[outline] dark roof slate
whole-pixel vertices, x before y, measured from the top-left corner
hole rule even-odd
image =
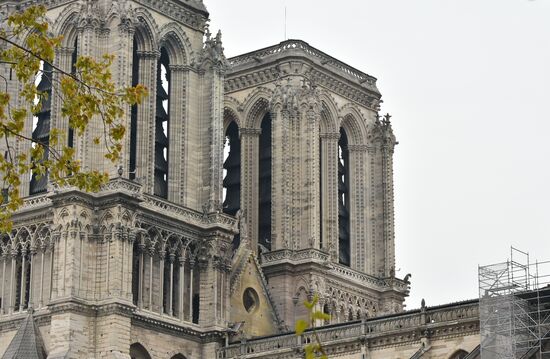
[[[2,357],[2,359],[46,359],[46,354],[40,332],[34,321],[33,313],[29,313],[22,323],[20,327]]]

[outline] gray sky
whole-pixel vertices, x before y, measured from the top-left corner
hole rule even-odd
[[[509,257],[510,244],[531,253],[531,260],[550,260],[550,90],[550,0],[285,0],[205,0],[212,18],[211,31],[222,29],[226,55],[233,56],[284,41],[284,8],[286,4],[288,38],[302,39],[311,45],[377,78],[384,101],[382,111],[393,114],[393,127],[399,141],[395,155],[395,188],[397,267],[399,277],[412,272],[412,291],[407,303],[409,309],[419,306],[421,298],[425,298],[428,306],[477,297],[477,266],[504,261]]]

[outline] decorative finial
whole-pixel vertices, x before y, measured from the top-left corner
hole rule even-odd
[[[421,309],[425,310],[426,308],[426,303],[424,297],[421,301]]]

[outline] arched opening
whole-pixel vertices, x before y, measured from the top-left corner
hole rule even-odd
[[[271,251],[271,188],[272,166],[272,144],[271,117],[268,112],[264,117],[261,124],[261,134],[259,140],[259,176],[258,180],[259,194],[259,208],[258,237],[259,245]]]
[[[76,74],[76,65],[78,58],[78,37],[76,37],[74,43],[74,48],[71,57],[71,74]],[[67,143],[68,147],[74,147],[74,130],[69,124],[68,133],[68,141]]]
[[[134,305],[138,305],[139,299],[139,289],[140,283],[142,279],[142,274],[139,268],[143,269],[143,257],[141,251],[138,241],[135,241],[133,245],[132,270],[132,297]]]
[[[186,357],[182,354],[177,354],[173,356],[169,359],[186,359]]]
[[[151,359],[151,357],[146,349],[139,343],[135,343],[130,346],[130,358],[133,359]]]
[[[169,109],[171,104],[170,97],[170,63],[167,50],[163,47],[161,50],[161,55],[158,61],[157,66],[156,99],[155,131],[154,184],[154,194],[159,197],[168,198],[168,162],[169,140]]]
[[[449,359],[465,359],[468,354],[469,353],[463,350],[459,350],[454,353],[453,353]]]
[[[52,65],[46,62],[42,61],[40,67],[40,71],[38,75],[40,79],[37,88],[39,95],[38,100],[40,105],[40,110],[34,114],[32,136],[33,146],[42,145],[44,149],[44,153],[43,158],[37,161],[40,162],[47,160],[49,153],[49,145],[52,97],[52,78],[53,70]],[[30,183],[29,194],[32,195],[46,192],[48,179],[47,174],[37,174],[33,172]]]
[[[236,123],[232,121],[227,128],[226,133],[224,144],[223,184],[223,212],[232,215],[236,215],[240,208],[241,188],[241,146],[238,127]],[[233,239],[233,248],[235,249],[239,247],[240,243],[240,235],[238,232]]]
[[[23,251],[17,254],[17,258],[15,264],[15,294],[14,311],[20,310],[21,311],[27,309],[29,304],[30,296],[30,283],[31,279],[30,262],[30,255],[27,251]]]
[[[238,128],[235,122],[233,120],[226,130],[226,137],[224,145],[224,162],[223,166],[224,172],[223,184],[224,190],[223,212],[234,216],[240,208],[240,201],[241,155],[241,147]]]
[[[349,198],[349,163],[348,140],[345,132],[342,128],[340,131],[340,137],[338,145],[338,196],[339,244],[339,263],[350,267],[350,231]]]
[[[179,316],[179,310],[178,306],[180,294],[180,270],[179,272],[180,264],[180,259],[176,256],[174,251],[166,253],[164,262],[163,304],[164,313],[173,316]]]
[[[137,144],[137,133],[138,111],[138,105],[135,104],[131,106],[130,138],[129,169],[129,179],[134,180],[136,177]],[[132,75],[132,86],[137,86],[139,82],[139,69],[138,42],[136,36],[134,36],[133,43]]]
[[[323,309],[323,313],[331,316],[331,309],[329,304],[327,303],[328,304],[324,304]],[[326,325],[330,324],[330,320],[333,318],[329,318],[324,320],[324,324]]]

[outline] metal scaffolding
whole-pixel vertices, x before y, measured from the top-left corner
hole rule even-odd
[[[550,261],[530,263],[529,254],[516,249],[512,247],[510,260],[501,263],[479,267],[480,324],[481,344],[481,359],[517,359],[550,358]]]

